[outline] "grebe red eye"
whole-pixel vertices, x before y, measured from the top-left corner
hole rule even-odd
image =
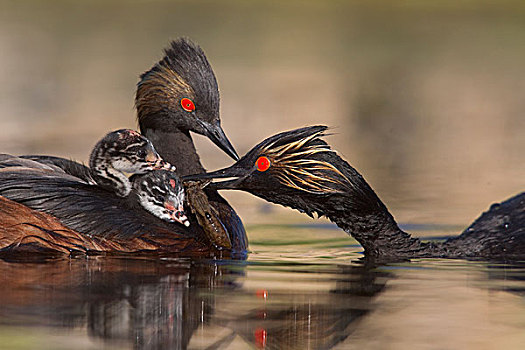
[[[174,188],[176,187],[176,183],[174,179],[170,179],[169,182],[171,187]]]
[[[188,98],[184,98],[182,99],[181,100],[181,105],[184,110],[188,112],[192,112],[195,110],[195,106],[193,102],[193,101]]]
[[[263,156],[262,156],[257,159],[256,164],[257,170],[263,172],[269,169],[271,164],[269,159],[267,157]]]

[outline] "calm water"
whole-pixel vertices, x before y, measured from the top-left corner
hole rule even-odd
[[[181,1],[73,1],[0,0],[0,153],[44,153],[86,160],[92,145],[109,130],[136,126],[132,100],[138,76],[157,60],[169,39],[184,35],[196,40],[205,50],[220,82],[222,126],[241,155],[262,139],[277,132],[306,125],[326,124],[335,128],[328,141],[363,174],[407,231],[428,237],[457,234],[493,203],[524,190],[525,155],[525,6],[523,1],[319,1]],[[32,262],[0,262],[0,349],[232,349],[261,348],[330,349],[525,349],[525,265],[454,260],[422,260],[379,266],[363,266],[359,246],[341,230],[239,192],[225,194],[247,225],[251,252],[246,262],[132,258],[85,258]],[[206,139],[194,138],[204,164],[210,169],[231,165],[231,161]]]
[[[522,349],[525,342],[525,262],[512,264],[475,261],[426,259],[379,266],[368,266],[362,261],[359,247],[343,233],[332,229],[267,226],[250,228],[253,253],[246,262],[191,260],[166,257],[161,259],[106,257],[54,260],[42,262],[0,262],[0,283],[4,286],[0,292],[0,349],[246,349],[250,348],[287,349]]]

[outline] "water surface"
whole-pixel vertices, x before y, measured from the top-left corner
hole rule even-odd
[[[267,226],[250,228],[253,252],[246,261],[187,260],[170,257],[156,258],[134,257],[93,257],[24,262],[0,261],[0,283],[4,286],[0,292],[0,349],[250,349],[351,349],[355,348],[374,349],[520,349],[525,341],[525,263],[425,259],[371,266],[363,260],[360,247],[344,233],[332,229]]]

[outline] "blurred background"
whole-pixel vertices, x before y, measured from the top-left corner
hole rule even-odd
[[[313,124],[329,124],[334,135],[327,139],[343,157],[362,173],[401,223],[450,225],[457,233],[494,202],[503,200],[525,189],[525,3],[518,1],[293,1],[106,1],[0,1],[0,152],[16,154],[51,154],[86,161],[93,144],[108,131],[119,128],[137,128],[133,100],[138,76],[159,59],[169,40],[184,35],[201,44],[217,75],[221,92],[222,126],[241,155],[262,139],[277,132]],[[247,224],[310,222],[310,218],[241,193],[224,193]],[[228,165],[232,161],[206,139],[195,137],[202,160],[208,170]]]

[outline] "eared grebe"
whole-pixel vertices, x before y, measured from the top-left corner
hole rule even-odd
[[[268,201],[296,209],[309,215],[325,216],[355,238],[364,247],[366,256],[377,257],[447,257],[452,258],[473,257],[496,258],[525,258],[525,192],[493,206],[459,236],[440,242],[424,242],[402,231],[386,207],[361,175],[335,152],[329,146],[322,138],[327,127],[323,126],[313,126],[281,133],[268,138],[257,145],[236,163],[230,167],[206,174],[186,177],[189,179],[232,178],[210,185],[217,189],[236,189],[249,192]]]

